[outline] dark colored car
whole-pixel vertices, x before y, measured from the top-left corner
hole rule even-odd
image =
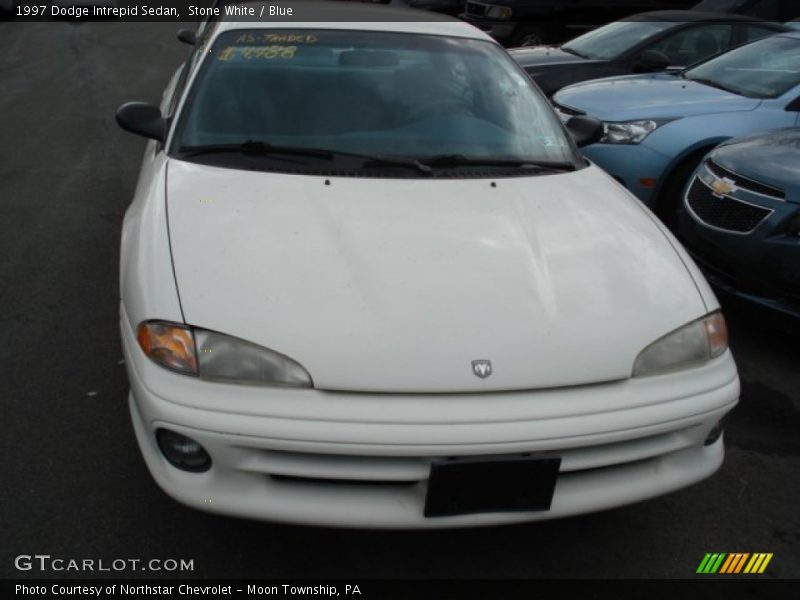
[[[800,128],[791,128],[731,140],[711,152],[692,177],[685,193],[683,209],[679,214],[676,233],[706,272],[710,282],[724,292],[792,318],[788,322],[794,325],[800,324]]]
[[[606,25],[583,35],[559,47],[540,47],[511,49],[510,53],[549,97],[564,86],[588,80],[613,76],[660,71],[670,68],[682,68],[743,43],[787,30],[786,26],[741,16],[691,11],[658,11],[641,14]]]
[[[741,15],[773,21],[786,21],[800,17],[800,2],[796,0],[703,0],[695,6],[693,10],[722,12]]]
[[[463,11],[466,0],[403,0],[409,7],[418,9],[431,11],[456,16]],[[388,3],[382,0],[377,1]]]
[[[467,0],[464,11],[460,17],[487,32],[506,46],[530,46],[560,43],[601,25],[626,18],[637,13],[658,10],[690,8],[697,0]]]

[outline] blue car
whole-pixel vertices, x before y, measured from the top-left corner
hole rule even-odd
[[[718,289],[777,313],[793,317],[793,324],[800,325],[800,127],[730,140],[715,149],[704,161],[692,177],[683,196],[683,209],[678,212],[676,233]]]
[[[720,143],[730,138],[800,124],[800,32],[788,32],[749,43],[677,73],[631,76],[590,81],[565,88],[554,96],[553,103],[564,120],[574,115],[587,115],[605,122],[605,134],[601,141],[583,149],[585,155],[621,182],[668,223],[672,222],[687,180],[706,154]]]

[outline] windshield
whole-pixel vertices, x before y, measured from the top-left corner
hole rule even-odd
[[[782,95],[800,83],[800,40],[788,37],[778,36],[761,40],[731,51],[684,72],[684,76],[688,79],[701,81],[745,96],[757,98],[776,98]]]
[[[262,152],[260,167],[270,170],[291,159],[294,172],[306,165],[318,170],[320,160],[331,160],[331,154],[421,159],[450,157],[460,163],[486,158],[507,165],[511,161],[576,165],[583,164],[550,106],[516,64],[492,42],[435,36],[373,32],[325,30],[249,30],[224,33],[217,39],[198,74],[181,113],[171,148],[174,156],[196,156],[201,149],[242,144],[248,149]],[[276,149],[294,149],[289,158]],[[254,151],[245,159],[252,164]]]
[[[658,33],[671,27],[675,23],[651,21],[618,21],[604,26],[583,35],[562,46],[566,50],[591,59],[610,59],[620,55],[636,45]]]

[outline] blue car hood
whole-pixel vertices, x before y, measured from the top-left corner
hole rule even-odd
[[[556,104],[577,110],[605,121],[623,121],[641,119],[674,118],[714,113],[754,110],[762,100],[744,97],[709,86],[684,79],[674,74],[661,73],[654,75],[637,75],[594,80],[570,86],[557,93],[553,99]]]

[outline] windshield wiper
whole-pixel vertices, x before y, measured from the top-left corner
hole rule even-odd
[[[275,154],[281,154],[319,158],[325,160],[333,160],[338,157],[348,157],[366,160],[364,167],[379,166],[396,166],[414,169],[427,174],[431,172],[431,168],[414,159],[408,159],[393,158],[380,155],[373,155],[332,150],[319,148],[286,146],[279,146],[261,141],[247,140],[240,143],[202,145],[181,147],[178,151],[179,156],[188,158],[203,155],[223,153],[237,153],[245,155],[264,156]]]
[[[429,175],[433,172],[432,168],[416,159],[409,159],[395,158],[378,155],[366,155],[351,153],[344,153],[344,155],[365,159],[364,167],[383,166],[391,166],[411,168]]]
[[[426,157],[421,157],[417,160],[424,165],[435,168],[440,167],[476,166],[534,168],[535,169],[557,172],[574,171],[575,167],[572,163],[566,162],[552,162],[518,159],[504,159],[488,157],[484,158],[480,157],[470,157],[459,154],[454,154],[450,155],[441,155]]]
[[[685,77],[687,80],[710,86],[731,93],[741,96],[746,96],[746,94],[740,90],[726,86],[710,79],[706,78],[695,78]]]
[[[240,143],[216,144],[179,147],[178,154],[182,159],[204,155],[226,153],[238,153],[243,155],[262,156],[277,154],[312,157],[327,160],[333,160],[338,157],[346,157],[364,160],[362,168],[379,167],[397,167],[413,169],[430,176],[436,168],[447,168],[465,166],[528,168],[556,172],[576,170],[573,164],[565,162],[548,162],[517,159],[504,159],[488,157],[470,157],[460,154],[452,154],[413,158],[392,157],[381,155],[375,155],[308,147],[280,146],[261,141],[247,140]]]
[[[239,143],[214,144],[195,146],[184,146],[178,149],[180,157],[191,157],[211,154],[228,153],[238,153],[248,155],[286,154],[304,156],[312,156],[328,160],[333,160],[334,152],[328,150],[313,148],[276,146],[262,141],[247,140]]]

